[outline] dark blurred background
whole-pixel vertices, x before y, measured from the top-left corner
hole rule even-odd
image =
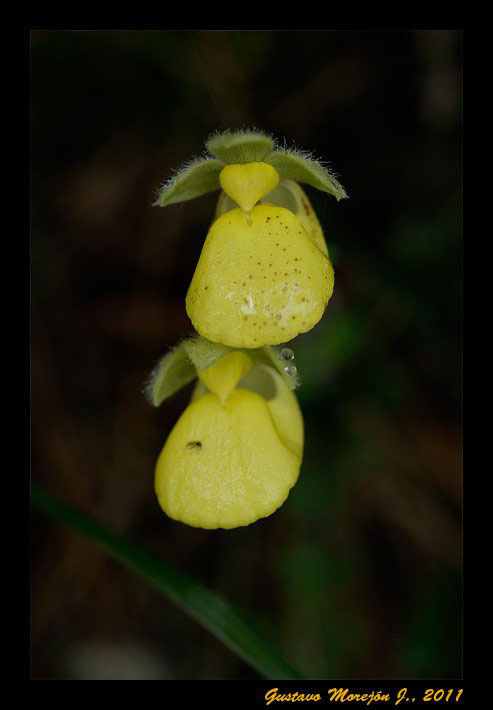
[[[462,676],[461,525],[461,189],[462,33],[458,31],[35,31],[31,32],[32,382],[32,480],[221,593],[266,636],[279,643],[287,659],[309,678],[445,678]],[[304,381],[299,393],[306,426],[305,454],[300,478],[284,506],[271,517],[233,531],[203,531],[169,520],[159,509],[153,490],[153,465],[171,428],[187,404],[190,387],[154,411],[143,398],[142,385],[158,357],[192,329],[183,303],[215,206],[216,194],[164,209],[151,207],[157,188],[180,163],[202,152],[204,140],[212,130],[256,126],[330,161],[351,198],[340,203],[307,187],[324,228],[336,275],[335,292],[319,325],[291,343]],[[258,676],[207,632],[83,538],[32,513],[32,677],[40,679],[238,679]]]

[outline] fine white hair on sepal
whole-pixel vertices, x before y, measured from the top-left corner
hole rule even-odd
[[[153,391],[155,383],[160,371],[161,367],[161,363],[164,356],[161,356],[152,369],[145,381],[143,387],[141,391],[147,400],[149,404],[154,406],[153,397]]]
[[[206,147],[217,139],[238,139],[252,137],[258,137],[265,138],[272,141],[274,147],[275,147],[276,141],[273,135],[269,132],[259,129],[254,126],[249,127],[247,126],[243,126],[238,129],[230,129],[220,130],[218,129],[209,134],[205,142]]]
[[[169,178],[164,181],[161,186],[157,187],[155,190],[155,200],[152,204],[152,206],[160,206],[160,201],[164,192],[170,191],[176,184],[180,178],[192,168],[204,163],[211,161],[211,155],[205,150],[202,155],[195,156],[186,161],[173,170]]]
[[[149,403],[154,406],[154,402],[153,391],[158,377],[162,369],[162,365],[164,360],[180,347],[180,344],[172,348],[171,348],[165,353],[159,357],[144,383],[142,390],[142,394],[144,394]]]
[[[166,399],[180,389],[197,376],[193,363],[189,360],[188,356],[183,347],[183,340],[178,345],[168,350],[158,361],[145,382],[142,392],[151,405],[157,407]]]
[[[299,148],[295,145],[288,145],[286,137],[283,137],[283,143],[276,145],[275,151],[283,152],[298,158],[302,160],[306,160],[315,163],[332,177],[338,179],[340,177],[333,169],[330,161],[317,156],[314,150],[310,151],[305,149]]]
[[[239,129],[228,129],[221,131],[215,131],[208,136],[205,144],[207,149],[212,155],[221,159],[230,164],[239,163],[261,162],[275,149],[275,138],[269,133],[254,127],[243,127]]]
[[[279,143],[274,151],[266,157],[266,162],[274,167],[282,178],[289,179],[311,185],[318,189],[333,195],[338,201],[348,196],[344,188],[340,183],[336,174],[327,162],[315,156],[314,152],[287,145],[285,137],[283,143]]]

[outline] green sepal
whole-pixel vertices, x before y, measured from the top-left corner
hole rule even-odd
[[[197,377],[198,371],[203,371],[214,364],[232,350],[230,347],[209,341],[201,336],[191,336],[183,341],[172,350],[163,356],[151,374],[145,389],[146,396],[153,406],[157,407],[166,399]]]
[[[160,190],[158,198],[153,205],[163,207],[172,204],[190,200],[212,191],[220,189],[219,175],[224,166],[224,161],[211,158],[200,158],[188,163],[181,168],[166,182]]]
[[[193,336],[182,342],[181,346],[197,371],[204,371],[213,365],[219,360],[233,350],[231,347],[218,343],[213,342],[201,336]]]
[[[333,174],[323,165],[318,161],[314,160],[309,154],[301,151],[293,150],[285,150],[283,151],[274,151],[267,156],[264,161],[274,167],[282,178],[308,184],[322,191],[333,195],[338,201],[348,197],[345,190]]]
[[[274,148],[274,140],[268,135],[254,129],[247,129],[235,131],[230,130],[220,133],[214,133],[206,140],[206,148],[211,154],[229,164],[244,164],[254,162],[262,162],[266,157]]]
[[[279,372],[291,390],[294,390],[298,388],[300,384],[300,378],[296,368],[292,362],[286,361],[281,358],[281,352],[285,346],[271,346],[267,345],[254,351],[254,358],[265,361]]]
[[[284,379],[291,390],[295,390],[300,384],[299,375],[292,362],[284,360],[281,355],[284,346],[266,346],[254,349],[234,348],[210,341],[203,337],[194,335],[185,339],[176,347],[163,357],[153,371],[145,388],[147,396],[152,405],[156,407],[173,394],[197,377],[199,372],[206,370],[235,349],[248,355],[251,359],[274,367]]]
[[[164,356],[152,372],[145,389],[148,398],[153,406],[158,407],[162,402],[195,378],[197,374],[194,366],[181,344]]]

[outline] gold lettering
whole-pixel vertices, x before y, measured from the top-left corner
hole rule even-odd
[[[276,699],[276,695],[278,690],[278,688],[273,688],[268,691],[265,695],[266,703],[268,705]]]
[[[338,688],[340,689],[333,688],[328,691],[329,695],[331,695],[330,700],[331,702],[336,701],[344,702],[345,701],[345,697],[348,693],[348,689]]]

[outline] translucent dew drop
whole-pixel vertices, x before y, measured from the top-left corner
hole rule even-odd
[[[295,356],[293,351],[289,348],[282,348],[280,352],[280,358],[284,361],[293,361]]]
[[[287,365],[283,368],[285,373],[290,377],[295,377],[297,373],[297,369],[296,366],[291,364],[292,365]]]

